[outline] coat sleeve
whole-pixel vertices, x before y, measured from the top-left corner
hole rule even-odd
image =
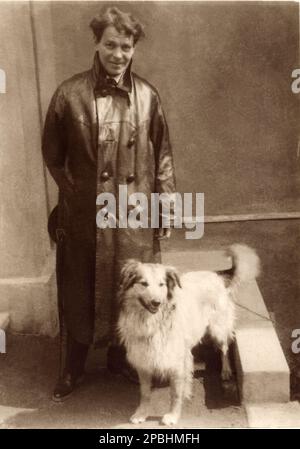
[[[160,227],[165,227],[162,223],[170,223],[174,221],[174,215],[175,211],[174,206],[174,202],[176,198],[174,194],[176,190],[176,186],[174,164],[172,150],[169,135],[168,127],[159,97],[158,94],[156,97],[151,120],[150,135],[151,140],[154,147],[156,162],[156,174],[155,193],[164,194],[161,200],[159,209],[160,223]]]
[[[42,141],[42,152],[45,163],[50,173],[60,190],[67,194],[73,193],[73,185],[66,176],[65,167],[65,162],[67,147],[66,137],[64,123],[65,99],[61,88],[58,88],[53,96],[49,106],[45,122]]]
[[[172,150],[169,138],[169,134],[168,127],[158,94],[154,100],[154,105],[152,113],[150,131],[150,137],[154,147],[156,162],[156,192],[161,193],[166,193],[171,194],[175,192],[176,188],[174,164]]]

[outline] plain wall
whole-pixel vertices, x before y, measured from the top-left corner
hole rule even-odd
[[[157,87],[161,95],[168,120],[174,149],[179,192],[205,192],[205,214],[210,215],[299,210],[299,162],[298,155],[299,117],[299,97],[291,92],[291,73],[299,64],[299,33],[298,4],[294,2],[133,2],[52,2],[51,7],[55,72],[57,83],[91,66],[94,50],[92,36],[88,26],[91,19],[102,6],[114,4],[137,15],[146,26],[147,38],[138,44],[134,60],[134,70]],[[40,90],[48,92],[49,100],[53,90],[43,85]],[[41,13],[38,20],[44,20]],[[42,108],[46,109],[46,99]]]
[[[45,177],[40,146],[41,138],[41,125],[34,49],[31,24],[30,7],[29,3],[4,2],[0,4],[0,15],[1,19],[0,28],[0,68],[6,72],[6,93],[0,94],[0,279],[34,277],[41,274],[46,257],[49,251],[49,242],[47,230],[47,214],[45,182]],[[0,294],[0,302],[4,299]]]

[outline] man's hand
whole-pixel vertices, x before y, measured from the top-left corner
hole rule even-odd
[[[169,228],[159,228],[158,231],[157,236],[158,240],[165,240],[170,238],[171,234],[171,229]]]

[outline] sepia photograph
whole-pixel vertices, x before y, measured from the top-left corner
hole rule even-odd
[[[172,443],[201,444],[198,429],[300,429],[300,5],[299,1],[186,0],[170,1],[0,0],[0,429],[98,429],[98,444]],[[145,440],[140,441],[133,435],[142,429]]]

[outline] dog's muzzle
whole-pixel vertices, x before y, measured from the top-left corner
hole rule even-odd
[[[151,313],[154,314],[158,312],[159,308],[161,303],[157,301],[154,300],[149,303],[145,302],[141,296],[138,298],[141,305],[147,310]]]

